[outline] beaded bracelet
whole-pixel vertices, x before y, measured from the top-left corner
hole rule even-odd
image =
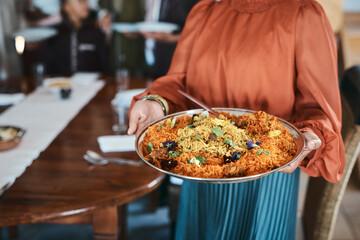
[[[166,100],[162,97],[156,94],[152,94],[148,95],[140,99],[143,101],[147,100],[154,101],[158,102],[161,106],[163,110],[165,116],[167,115],[169,107],[168,108],[168,104]]]

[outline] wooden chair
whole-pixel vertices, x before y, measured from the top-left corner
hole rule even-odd
[[[307,240],[328,240],[332,239],[335,224],[341,202],[354,165],[360,154],[360,126],[355,124],[351,109],[350,108],[344,97],[342,97],[343,117],[342,116],[343,122],[342,134],[344,142],[346,154],[346,163],[343,176],[339,183],[334,184],[327,182],[322,178],[315,178],[311,177],[309,180],[306,196],[303,216],[305,235]]]
[[[355,65],[357,66],[353,66],[345,71],[341,84],[341,89],[352,111],[355,121],[356,124],[360,125],[360,69],[360,65]],[[354,169],[352,177],[356,179],[358,185],[360,186],[360,157],[359,159],[355,165],[355,169]]]

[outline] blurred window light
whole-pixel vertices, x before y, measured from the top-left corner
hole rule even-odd
[[[22,36],[16,36],[15,39],[15,47],[18,54],[20,55],[24,52],[25,44],[25,38]]]

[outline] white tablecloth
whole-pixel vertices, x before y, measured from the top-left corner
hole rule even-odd
[[[38,157],[41,152],[45,150],[54,139],[78,113],[95,95],[104,85],[104,81],[93,81],[86,84],[77,84],[73,85],[71,98],[62,101],[58,95],[43,88],[39,88],[22,102],[10,108],[0,115],[0,125],[11,125],[18,126],[25,129],[26,133],[18,147],[7,151],[0,152],[0,194],[3,187],[9,183],[11,183],[25,171],[26,167],[30,165],[34,159]]]

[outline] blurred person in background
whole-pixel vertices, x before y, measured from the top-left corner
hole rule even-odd
[[[58,24],[62,21],[61,6],[61,0],[26,0],[25,9],[25,13],[27,21],[30,26],[39,27],[45,27],[54,25]],[[91,10],[90,11],[89,18],[95,21],[102,31],[107,34],[110,34],[111,30],[111,16],[109,12],[99,6],[99,0],[89,0],[88,2]]]
[[[186,18],[192,7],[200,0],[145,0],[145,14],[144,20],[147,22],[168,22],[177,24],[180,28],[175,32],[170,33],[164,32],[143,32],[139,33],[145,38],[144,52],[146,65],[146,74],[152,78],[157,78],[166,74],[170,66],[170,63],[178,41],[181,31],[184,26]],[[124,35],[131,39],[137,38],[140,34],[124,33]]]
[[[188,14],[192,8],[199,0],[146,0],[146,10],[145,21],[154,22],[168,22],[177,24],[180,29],[173,33],[157,32],[156,33],[146,32],[140,33],[146,38],[145,45],[145,58],[147,63],[150,67],[152,77],[157,78],[165,75],[170,67],[171,60],[181,33],[182,28],[183,28]]]
[[[90,19],[90,9],[87,0],[61,0],[61,8],[62,22],[54,27],[58,30],[58,35],[53,38],[48,40],[43,49],[44,60],[47,73],[54,74],[69,74],[80,71],[93,72],[106,72],[108,64],[107,49],[105,35],[96,25],[95,21]]]

